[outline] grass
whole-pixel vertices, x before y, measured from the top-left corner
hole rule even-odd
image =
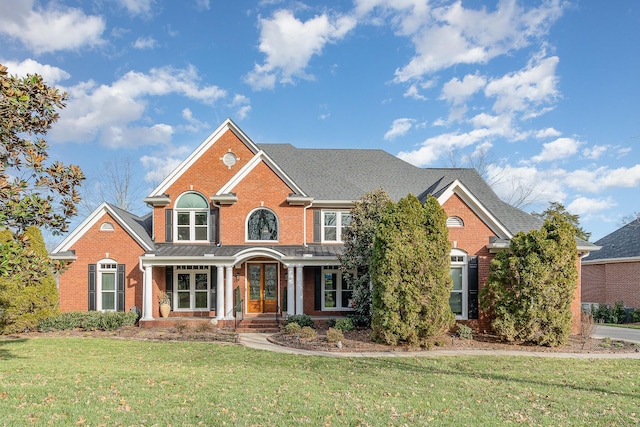
[[[619,324],[609,323],[605,323],[604,326],[608,326],[621,328],[634,329],[640,329],[640,323],[635,323]]]
[[[0,425],[13,426],[39,425],[146,425],[286,426],[293,425],[326,426],[465,425],[498,425],[502,424],[619,426],[640,424],[640,381],[638,360],[620,359],[561,359],[528,357],[354,358],[312,357],[279,354],[225,344],[193,342],[158,342],[89,338],[37,338],[20,340],[0,339]]]

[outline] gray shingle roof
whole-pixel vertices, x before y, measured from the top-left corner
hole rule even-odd
[[[640,257],[640,220],[635,220],[624,226],[595,242],[595,245],[601,246],[601,250],[591,253],[584,261],[592,261],[619,258],[627,258]]]
[[[121,218],[134,233],[150,247],[154,247],[154,243],[151,238],[152,232],[152,214],[148,213],[142,217],[137,216],[127,211],[117,207],[109,203],[109,207],[114,210],[117,215]]]
[[[474,169],[456,168],[418,168],[382,150],[372,149],[300,149],[288,144],[258,144],[259,148],[265,151],[306,194],[318,200],[356,200],[369,191],[382,188],[396,201],[410,193],[424,199],[429,193],[437,196],[453,182],[457,179],[513,234],[519,231],[527,231],[540,228],[542,221],[502,201]]]
[[[218,257],[234,256],[243,250],[250,248],[255,248],[258,246],[240,245],[224,245],[220,246],[212,245],[195,245],[183,244],[175,245],[170,243],[164,244],[156,244],[155,251],[149,252],[157,256],[180,257],[199,257],[208,254]],[[287,256],[295,257],[305,254],[309,254],[315,257],[330,256],[337,256],[342,250],[342,245],[308,245],[307,247],[301,245],[297,246],[272,246],[273,249]],[[269,246],[263,244],[260,248]]]

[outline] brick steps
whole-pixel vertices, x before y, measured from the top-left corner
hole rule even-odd
[[[271,319],[257,317],[255,318],[246,318],[241,321],[236,329],[237,333],[274,333],[280,331],[278,324],[275,319],[271,318]]]

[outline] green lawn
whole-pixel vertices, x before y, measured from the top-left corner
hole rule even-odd
[[[302,425],[316,426],[457,425],[499,425],[503,424],[619,426],[640,424],[640,362],[636,360],[584,360],[525,357],[357,358],[310,357],[286,355],[215,343],[161,342],[88,338],[37,338],[24,340],[0,340],[0,425],[18,426],[33,425],[182,425],[279,426]]]
[[[640,324],[638,323],[619,324],[607,323],[606,322],[605,326],[609,326],[622,328],[635,329],[640,329]]]

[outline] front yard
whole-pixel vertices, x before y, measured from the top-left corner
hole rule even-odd
[[[0,425],[251,425],[255,426],[322,425],[376,426],[383,425],[492,425],[510,423],[530,425],[635,425],[640,423],[640,385],[637,360],[578,359],[552,359],[531,357],[377,358],[337,358],[294,356],[255,350],[236,345],[206,342],[169,342],[87,337],[0,338]]]

